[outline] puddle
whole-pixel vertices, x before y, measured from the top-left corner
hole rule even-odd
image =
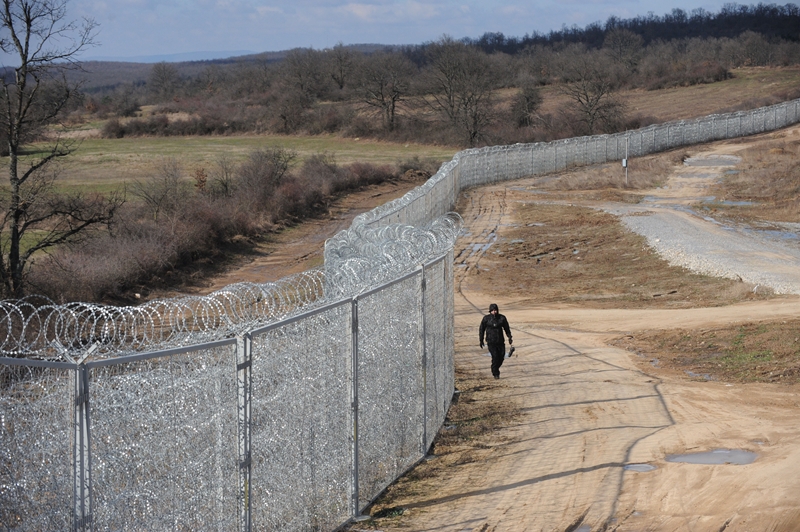
[[[575,530],[574,532],[591,532],[591,527],[588,525],[582,525],[576,529]]]
[[[709,381],[715,380],[714,377],[709,374],[701,374],[697,373],[687,370],[686,373],[690,378],[697,378]]]
[[[684,165],[687,166],[734,166],[741,161],[741,158],[733,155],[709,155],[707,156],[690,157],[684,160]]]
[[[760,230],[760,232],[770,237],[780,240],[800,240],[800,234],[794,232],[775,230]]]
[[[656,469],[656,466],[649,464],[628,464],[623,467],[624,470],[639,472],[648,472]]]
[[[744,200],[743,201],[723,200],[717,200],[715,199],[708,202],[712,206],[716,205],[727,206],[750,206],[756,204],[752,201],[748,201]]]
[[[754,462],[757,457],[755,453],[743,450],[729,449],[717,449],[713,451],[687,454],[667,455],[665,461],[697,464],[720,465],[724,464],[745,465]]]

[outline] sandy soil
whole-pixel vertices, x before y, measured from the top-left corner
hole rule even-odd
[[[800,296],[753,296],[748,286],[724,305],[712,295],[693,300],[682,287],[673,298],[656,298],[657,279],[647,293],[635,292],[557,299],[549,294],[584,288],[576,283],[555,288],[543,263],[507,253],[493,255],[491,243],[518,237],[520,205],[533,201],[524,181],[472,190],[460,208],[467,227],[456,252],[456,364],[461,379],[470,378],[471,401],[514,407],[513,420],[472,444],[468,459],[455,460],[436,453],[427,464],[445,463],[433,473],[408,482],[372,511],[392,505],[386,517],[353,524],[349,530],[476,531],[787,531],[800,530],[800,425],[796,422],[800,385],[726,382],[692,379],[681,367],[652,365],[653,353],[636,354],[613,346],[612,340],[642,331],[703,328],[763,320],[789,320],[800,316]],[[304,235],[300,246],[259,259],[213,284],[278,277],[304,264],[312,248],[349,219],[344,214]],[[489,358],[478,347],[477,326],[490,301],[497,303],[512,325],[516,354],[503,365],[499,382],[489,378]],[[719,449],[746,450],[758,455],[753,463],[715,465],[668,462],[668,455],[712,451]],[[680,202],[702,195],[713,180],[687,179],[681,167],[662,194],[663,201]],[[693,155],[733,155],[745,145],[719,144]],[[552,271],[577,271],[586,264],[564,260],[553,261]],[[694,284],[734,293],[735,284],[716,284],[699,279]],[[659,207],[658,191],[644,191],[655,209]],[[629,467],[643,464],[654,467],[646,472]],[[536,284],[539,273],[546,283]]]
[[[488,377],[489,360],[477,349],[476,326],[489,301],[497,302],[511,321],[517,353],[503,365],[501,383],[482,396],[482,401],[515,402],[521,416],[494,436],[497,444],[484,459],[456,467],[433,491],[392,501],[405,510],[396,523],[380,523],[380,530],[493,531],[542,530],[563,531],[643,531],[800,530],[800,512],[795,502],[800,490],[800,430],[794,420],[800,396],[800,386],[696,382],[676,368],[650,366],[649,359],[608,345],[609,339],[643,330],[710,327],[742,322],[794,318],[800,314],[800,299],[793,297],[745,302],[729,306],[698,308],[580,308],[575,305],[547,304],[531,307],[528,294],[500,294],[480,280],[482,256],[466,253],[458,277],[459,289],[456,296],[457,352],[459,364]],[[481,235],[496,233],[498,241],[514,222],[507,206],[514,200],[498,187],[482,188],[479,199],[463,214],[471,237],[460,243],[463,250],[476,250]],[[757,453],[756,461],[747,465],[702,465],[666,462],[667,455],[712,451],[718,449],[739,449]],[[637,463],[656,467],[647,473],[625,468]]]

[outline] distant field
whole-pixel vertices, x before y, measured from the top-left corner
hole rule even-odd
[[[189,176],[199,167],[210,170],[220,155],[227,154],[236,160],[244,159],[252,150],[278,146],[296,151],[301,159],[320,153],[328,153],[334,156],[337,163],[346,164],[358,161],[379,164],[393,164],[416,156],[422,159],[432,159],[443,162],[451,159],[456,152],[457,148],[393,143],[377,141],[318,136],[314,137],[245,135],[234,136],[158,137],[111,139],[85,138],[76,152],[61,161],[63,169],[60,187],[66,189],[76,186],[102,191],[116,188],[121,184],[143,178],[152,170],[154,161],[162,157],[173,157],[182,162]],[[1,158],[0,176],[7,177],[7,170]]]
[[[688,119],[738,109],[743,106],[750,107],[759,107],[764,105],[766,100],[774,99],[783,100],[789,95],[794,94],[796,98],[800,89],[800,67],[771,68],[761,67],[748,67],[733,70],[731,79],[715,83],[650,91],[642,89],[623,91],[618,92],[619,98],[627,104],[629,113],[634,116],[650,117],[659,122]],[[566,97],[558,93],[558,87],[549,86],[542,89],[543,102],[542,112],[554,112],[559,105],[566,103]]]
[[[301,159],[314,154],[330,153],[340,165],[358,161],[382,164],[394,164],[402,160],[415,157],[443,162],[451,159],[459,148],[385,142],[367,139],[355,139],[326,136],[309,137],[265,135],[124,138],[120,139],[101,139],[93,137],[102,125],[100,121],[79,127],[79,134],[87,136],[74,154],[62,161],[63,172],[59,187],[64,190],[77,187],[103,191],[113,189],[124,183],[143,178],[151,171],[154,161],[161,157],[175,157],[184,164],[188,177],[198,168],[211,169],[216,159],[224,153],[240,160],[255,149],[278,146],[295,150]],[[747,107],[756,107],[795,95],[800,89],[800,67],[786,68],[743,68],[734,70],[732,79],[712,84],[653,91],[623,91],[618,95],[628,104],[630,113],[653,118],[659,122],[692,118]],[[552,85],[542,88],[542,112],[552,112],[566,100]],[[513,91],[502,90],[498,95],[500,100],[510,97]],[[0,179],[4,180],[7,170],[0,158]]]

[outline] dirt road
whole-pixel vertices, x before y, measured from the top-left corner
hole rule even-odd
[[[656,299],[658,306],[629,300],[629,294],[592,294],[591,298],[538,302],[536,290],[558,292],[558,287],[524,283],[546,270],[532,270],[539,259],[516,260],[498,251],[520,224],[515,212],[522,206],[545,201],[524,181],[472,190],[461,211],[466,227],[456,252],[456,362],[459,374],[474,381],[472,400],[492,404],[512,404],[517,415],[512,422],[476,443],[466,459],[458,460],[392,496],[393,517],[356,523],[349,530],[458,531],[666,531],[800,531],[800,426],[796,421],[800,398],[800,385],[736,384],[693,378],[685,373],[653,365],[652,354],[637,355],[609,345],[612,338],[652,329],[699,328],[751,321],[793,319],[800,315],[800,296],[745,298],[735,305],[700,306],[673,296]],[[681,205],[705,194],[720,168],[702,167],[707,176],[686,176],[687,168],[678,168],[666,188],[643,192],[647,201],[635,205],[588,202],[590,207],[623,216],[641,216],[643,208],[664,217],[657,225],[666,229],[669,218],[686,221],[686,211],[665,208],[666,204]],[[511,322],[517,353],[503,364],[500,381],[491,380],[488,357],[478,347],[477,326],[490,301],[498,303]],[[696,464],[666,461],[669,455],[711,451],[721,449],[755,452],[756,460],[748,464]],[[259,259],[219,282],[280,277],[304,261],[273,259]],[[575,261],[551,261],[565,271],[580,272],[587,242],[575,242]],[[735,155],[741,145],[717,145],[696,157]],[[313,231],[304,234],[303,256],[309,256]],[[700,231],[716,224],[700,219],[689,220]],[[779,264],[782,273],[796,283],[798,272]],[[607,284],[622,283],[609,274]],[[324,235],[342,221],[333,220]],[[430,463],[448,459],[444,456],[434,456]],[[506,282],[499,287],[497,269]],[[769,260],[758,267],[769,269]]]
[[[490,435],[478,457],[448,467],[437,476],[399,493],[390,504],[402,510],[402,516],[354,526],[353,530],[365,529],[452,532],[531,531],[800,531],[800,427],[796,422],[800,392],[798,385],[736,384],[692,379],[686,374],[652,366],[650,356],[640,357],[608,345],[609,339],[642,330],[710,327],[751,321],[790,319],[800,316],[800,298],[795,296],[700,308],[613,308],[583,308],[578,304],[530,304],[536,294],[520,293],[493,286],[492,270],[502,263],[502,257],[488,256],[519,222],[514,216],[516,205],[541,201],[523,181],[471,191],[461,213],[467,226],[457,248],[456,339],[457,364],[463,374],[485,379],[475,396],[481,401],[515,404],[520,416],[508,426]],[[715,223],[665,206],[690,204],[703,194],[726,165],[679,168],[663,189],[643,192],[648,201],[635,205],[591,204],[622,216],[659,212],[661,230],[670,233],[670,219],[689,224],[699,233],[720,230]],[[517,352],[502,366],[500,381],[490,380],[489,359],[478,347],[477,325],[489,302],[496,302],[511,321]],[[756,461],[745,465],[668,462],[666,457],[721,449],[755,452]],[[536,275],[532,262],[504,262],[503,276]],[[743,146],[718,145],[696,157],[732,155]],[[800,267],[793,269],[776,260],[773,267],[793,283],[800,281]],[[767,272],[769,260],[757,266]]]
[[[490,301],[496,302],[511,321],[518,353],[504,363],[500,384],[482,396],[487,401],[514,401],[522,417],[495,436],[496,445],[485,459],[454,468],[435,491],[392,502],[406,510],[396,530],[476,531],[643,531],[800,530],[800,510],[796,502],[800,489],[800,429],[795,420],[800,399],[798,386],[696,382],[683,375],[667,375],[625,351],[607,346],[607,339],[638,330],[681,327],[695,328],[763,319],[793,318],[800,315],[800,298],[792,297],[710,308],[670,309],[582,308],[560,305],[529,306],[530,294],[499,294],[481,281],[482,262],[492,243],[503,239],[505,230],[515,224],[513,202],[534,201],[525,194],[526,182],[517,182],[511,191],[507,185],[480,189],[463,212],[467,236],[459,242],[456,306],[457,358],[467,372],[488,374],[489,361],[477,347],[476,324]],[[665,204],[685,204],[702,195],[717,175],[706,167],[704,176],[688,176],[683,167],[661,191],[646,191],[648,204],[634,209],[662,212],[661,229],[669,233],[668,216],[685,222],[685,211],[663,209]],[[720,448],[756,452],[756,461],[746,465],[713,465],[667,462],[667,455],[712,451]],[[689,222],[700,231],[717,227],[697,216]],[[593,205],[630,215],[629,205]],[[797,282],[800,268],[786,272],[784,263],[774,265]],[[717,147],[698,158],[732,151],[729,146]],[[386,523],[381,523],[380,530],[395,530]]]

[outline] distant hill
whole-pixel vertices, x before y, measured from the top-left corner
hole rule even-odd
[[[196,61],[206,61],[218,59],[225,59],[238,56],[242,56],[255,54],[257,52],[246,50],[238,51],[204,51],[184,53],[167,54],[143,56],[127,56],[123,57],[95,56],[84,58],[85,62],[112,62],[116,63],[120,62],[139,63],[177,62]]]
[[[86,58],[81,63],[84,72],[69,73],[70,76],[79,76],[83,81],[82,90],[89,94],[110,91],[121,85],[128,84],[138,85],[146,82],[151,74],[153,64],[161,62],[171,63],[183,77],[194,77],[207,67],[213,65],[227,65],[235,63],[258,62],[274,62],[282,60],[291,50],[263,52],[258,53],[245,51],[237,52],[204,52],[120,58]],[[399,50],[404,46],[368,43],[349,45],[345,47],[361,53],[372,53],[382,50]]]

